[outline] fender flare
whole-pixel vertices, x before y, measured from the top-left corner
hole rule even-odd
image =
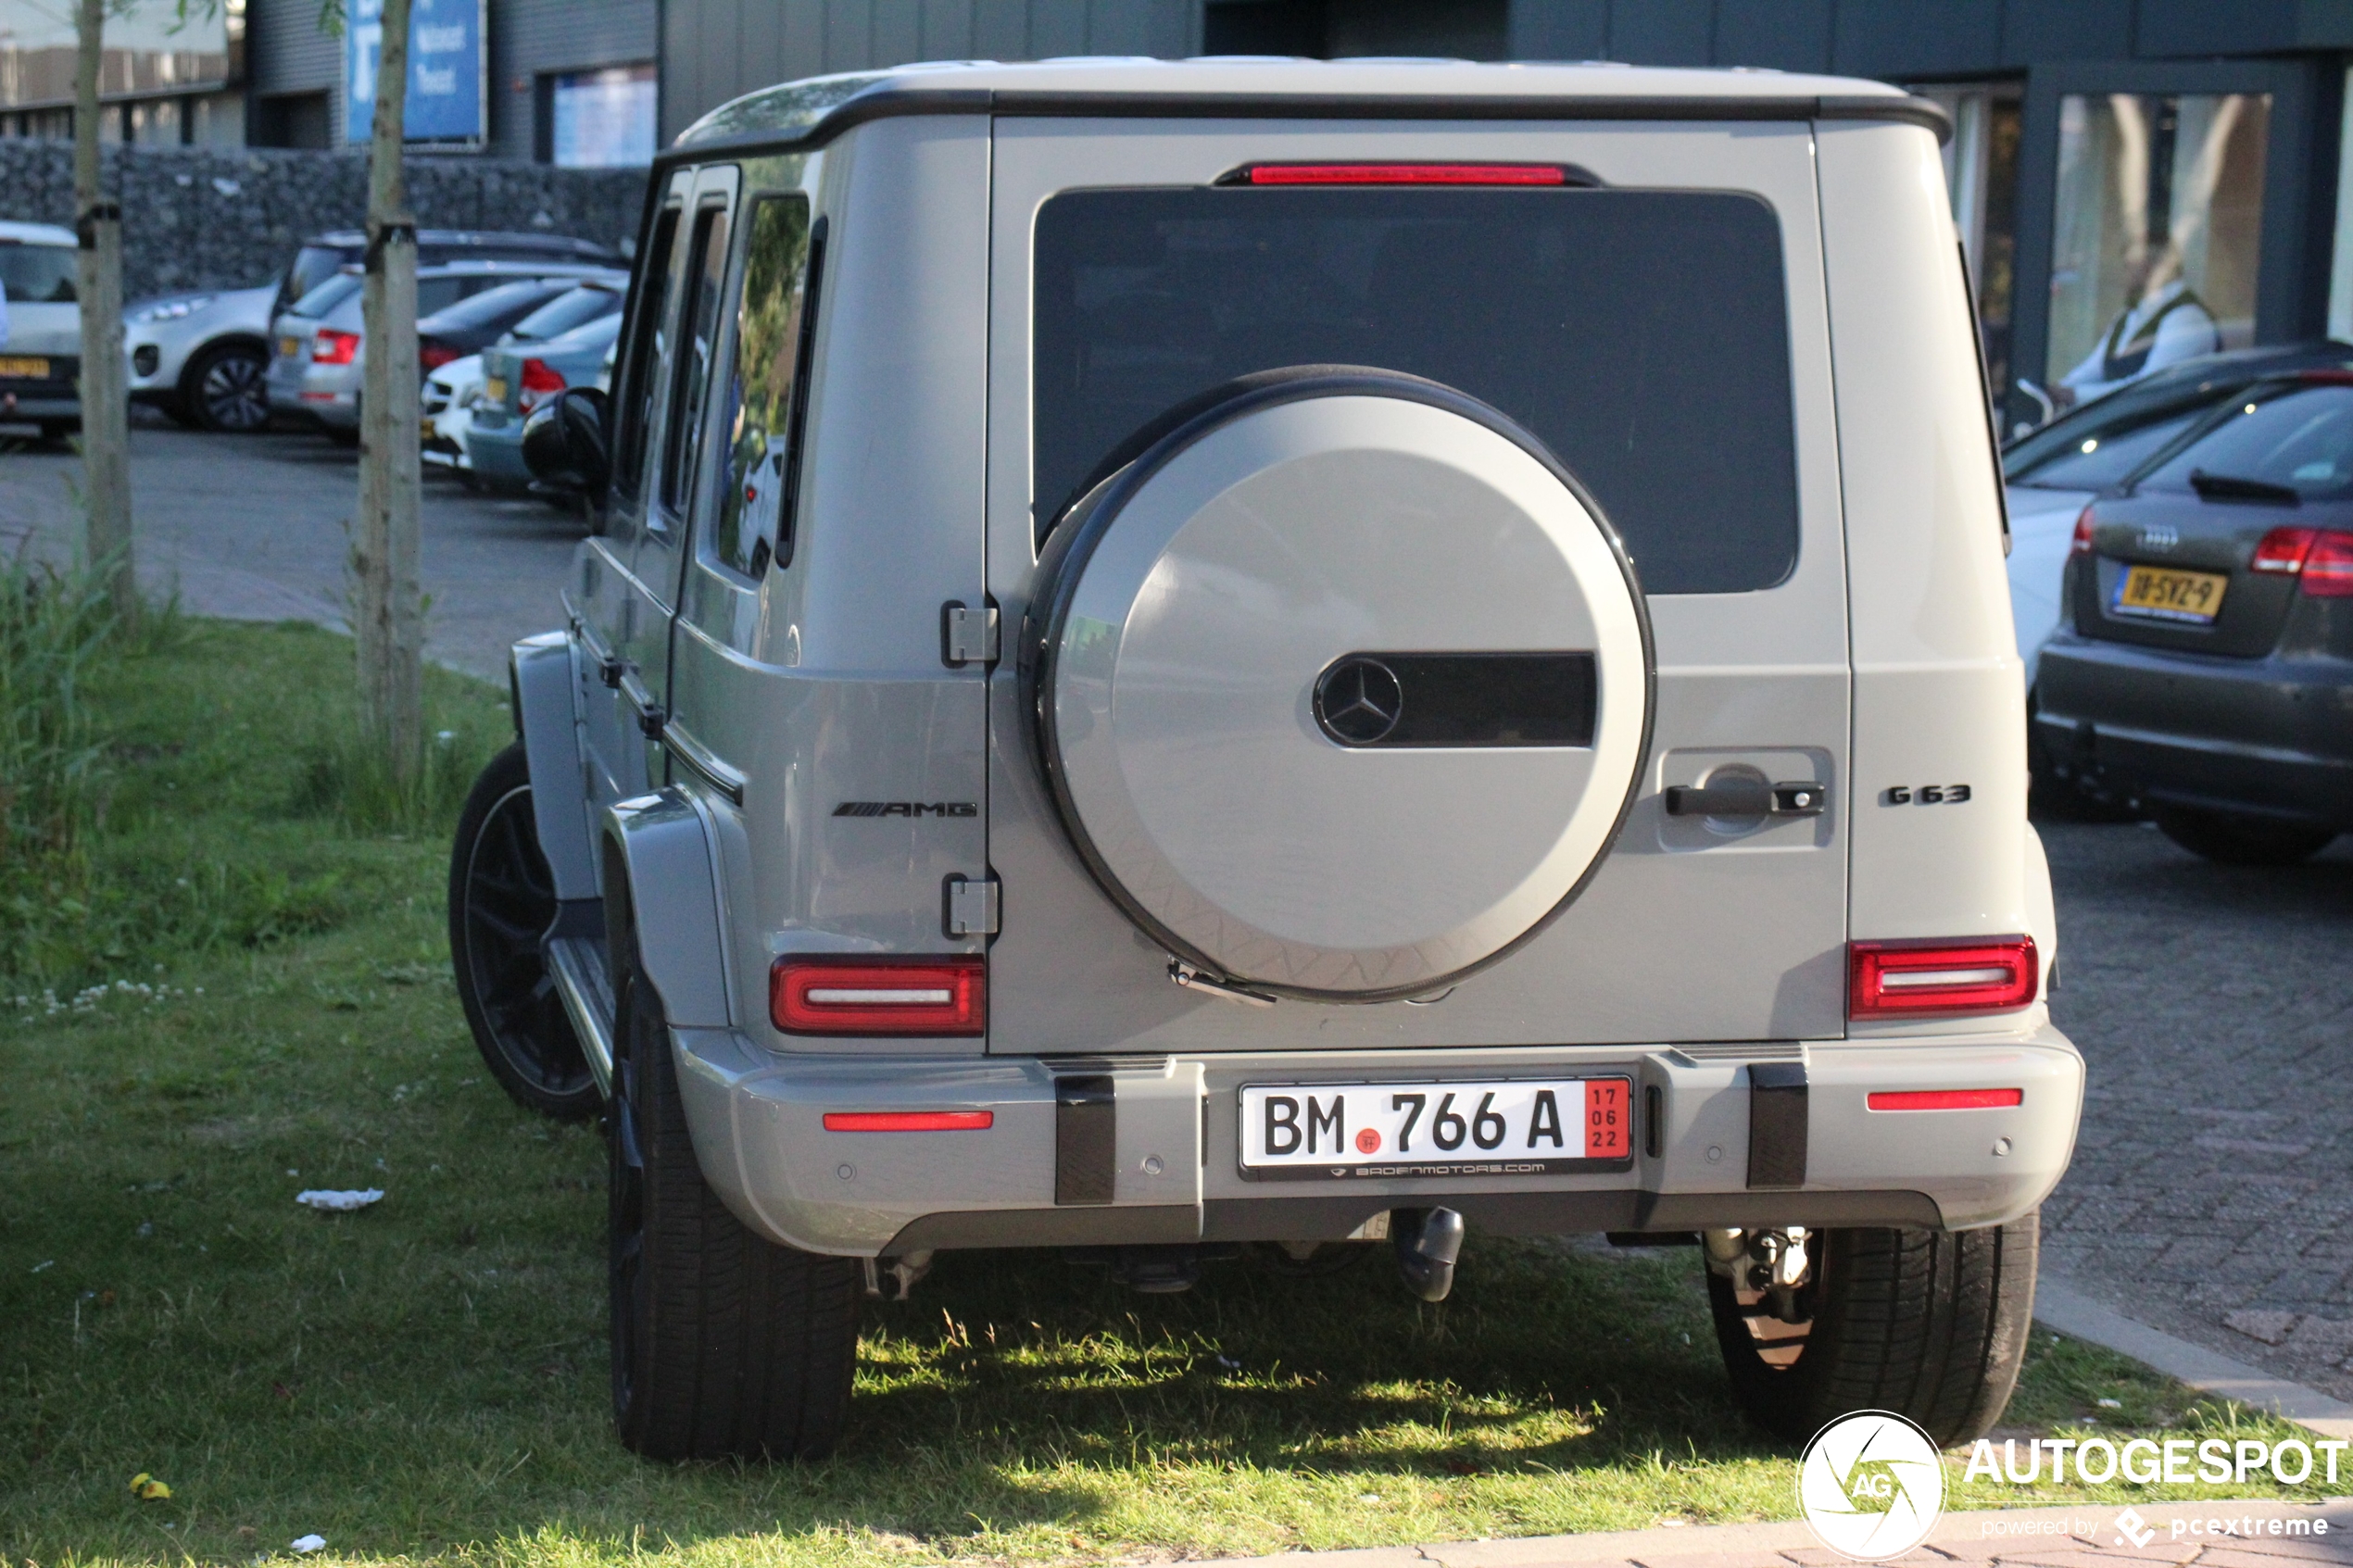
[[[725,1028],[731,1025],[730,996],[712,835],[699,803],[673,785],[655,794],[620,801],[605,811],[601,834],[609,944],[620,941],[624,926],[634,933],[638,963],[661,1001],[666,1022],[673,1028]]]
[[[575,697],[579,685],[575,643],[566,632],[548,632],[518,641],[510,651],[510,689],[516,733],[525,746],[537,837],[550,870],[557,898],[564,903],[594,899],[599,896],[598,864],[584,792]]]

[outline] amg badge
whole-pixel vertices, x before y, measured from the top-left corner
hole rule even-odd
[[[832,815],[838,817],[925,817],[972,818],[977,815],[977,804],[969,802],[931,803],[902,801],[846,801],[837,806]]]

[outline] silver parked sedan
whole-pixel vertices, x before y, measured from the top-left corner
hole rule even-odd
[[[274,411],[309,418],[336,434],[357,435],[365,364],[360,270],[347,266],[301,297],[271,324],[271,356],[266,382],[269,408]],[[610,276],[610,270],[593,265],[471,260],[419,269],[418,314],[422,319],[491,287],[518,281]]]

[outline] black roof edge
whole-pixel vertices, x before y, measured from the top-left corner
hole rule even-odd
[[[927,115],[988,115],[1082,118],[1351,119],[1747,121],[1830,120],[1878,121],[1916,125],[1932,132],[1941,145],[1953,136],[1953,119],[1941,105],[1922,96],[1874,94],[1702,97],[1336,94],[1141,94],[1039,90],[955,89],[919,91],[882,87],[850,97],[797,137],[757,132],[667,148],[655,158],[654,169],[705,161],[714,154],[812,151],[859,125],[882,119]]]

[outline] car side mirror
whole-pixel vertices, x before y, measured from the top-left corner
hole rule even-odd
[[[523,426],[521,449],[524,463],[535,479],[551,489],[595,497],[600,495],[610,482],[609,399],[606,392],[591,387],[565,389],[531,414]]]

